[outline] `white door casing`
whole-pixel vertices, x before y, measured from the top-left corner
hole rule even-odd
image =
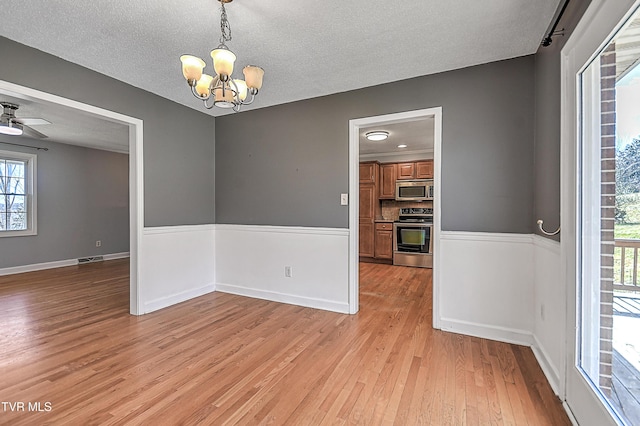
[[[97,116],[103,119],[128,126],[129,130],[129,217],[130,239],[129,245],[130,261],[130,313],[134,315],[142,315],[140,287],[139,283],[141,274],[139,261],[141,251],[142,233],[144,226],[144,213],[143,148],[143,121],[139,119],[58,96],[16,84],[0,80],[0,93],[10,94],[15,97],[28,99],[73,108],[86,113]]]
[[[579,424],[588,425],[598,425],[615,424],[620,422],[600,393],[595,391],[590,381],[577,366],[580,340],[579,335],[579,291],[578,284],[581,272],[579,258],[581,239],[579,218],[581,159],[582,130],[581,103],[582,105],[580,75],[608,44],[613,36],[632,13],[640,2],[636,0],[622,0],[614,2],[602,0],[593,0],[561,52],[561,218],[562,230],[561,249],[562,281],[567,287],[566,355],[564,369],[564,388],[560,391],[564,396],[565,404]]]
[[[434,117],[434,191],[436,195],[433,204],[434,213],[433,240],[433,324],[434,328],[440,328],[440,245],[441,223],[441,164],[442,135],[442,106],[424,109],[349,120],[349,230],[349,313],[354,314],[359,310],[358,254],[359,180],[359,128],[375,125],[383,125],[394,124]]]

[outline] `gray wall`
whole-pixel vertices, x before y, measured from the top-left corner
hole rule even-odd
[[[532,233],[534,85],[533,56],[528,56],[344,93],[216,118],[216,218],[218,223],[287,225],[348,228],[348,208],[339,204],[339,193],[348,191],[348,123],[351,119],[439,106],[443,107],[442,193],[442,228],[446,230],[525,233]],[[266,85],[260,96],[269,96]]]
[[[53,56],[0,37],[0,57],[4,59],[0,63],[0,79],[96,106],[144,120],[144,156],[145,226],[161,226],[215,223],[214,196],[214,143],[215,121],[212,117]],[[179,66],[176,70],[179,76]]]
[[[0,135],[0,141],[47,147],[50,151],[39,151],[0,144],[0,150],[35,153],[37,157],[37,221],[38,235],[0,238],[0,268],[71,259],[92,255],[129,252],[129,244],[128,155],[74,146]],[[96,240],[101,240],[102,244],[100,248],[95,247]]]
[[[544,227],[546,231],[556,230],[560,222],[560,141],[561,133],[560,124],[561,100],[560,96],[561,86],[561,62],[560,58],[561,50],[591,1],[571,1],[558,26],[559,29],[565,28],[565,36],[553,36],[553,43],[547,47],[540,47],[535,57],[535,125],[534,172],[534,220],[540,219],[544,220]],[[559,234],[552,239],[559,240]],[[535,231],[541,235],[536,225]]]

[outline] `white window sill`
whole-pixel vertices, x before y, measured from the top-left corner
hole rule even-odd
[[[28,230],[12,231],[0,231],[0,238],[5,237],[13,237],[28,236],[32,236],[37,235],[37,231],[34,229],[26,229]]]

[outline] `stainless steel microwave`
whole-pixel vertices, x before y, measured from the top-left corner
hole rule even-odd
[[[433,183],[433,179],[421,179],[419,180],[402,180],[396,182],[396,195],[395,199],[398,201],[420,201],[433,200],[434,192]]]

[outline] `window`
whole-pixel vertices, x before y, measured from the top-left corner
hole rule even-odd
[[[30,235],[36,235],[36,196],[35,192],[36,162],[36,155],[14,152],[0,151],[0,237],[8,237]]]

